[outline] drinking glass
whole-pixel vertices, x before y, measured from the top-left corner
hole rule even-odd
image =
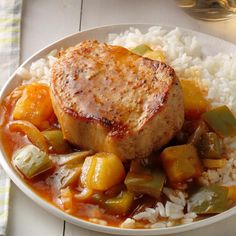
[[[182,8],[185,12],[194,17],[198,19],[209,21],[215,21],[226,20],[236,16],[236,0],[177,0],[177,2],[178,6]]]

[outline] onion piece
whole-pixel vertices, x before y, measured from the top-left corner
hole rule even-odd
[[[38,128],[31,123],[27,121],[21,120],[15,120],[17,121],[12,121],[9,123],[9,127],[11,131],[16,132],[20,132],[25,134],[31,142],[41,150],[47,152],[48,152],[48,147],[47,142],[45,138]]]

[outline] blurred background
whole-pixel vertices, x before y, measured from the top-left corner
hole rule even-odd
[[[199,19],[209,21],[218,21],[227,20],[232,18],[235,17],[236,11],[236,1],[234,0],[177,0],[177,2],[178,6],[182,8],[189,14],[197,19]]]
[[[192,17],[181,8],[176,5],[185,6],[186,10],[186,4],[190,8],[196,0],[181,0],[177,1],[173,0],[89,0],[24,0],[23,6],[22,23],[22,59],[24,60],[34,52],[51,42],[64,36],[78,31],[109,24],[132,23],[145,23],[171,25],[183,27],[210,34],[232,42],[236,43],[236,17],[226,21],[212,22],[202,21]],[[200,6],[205,6],[204,2],[209,2],[209,0],[200,0]],[[235,7],[235,1],[233,1]]]

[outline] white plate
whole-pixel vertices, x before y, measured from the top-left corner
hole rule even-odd
[[[136,230],[132,229],[124,229],[99,225],[88,222],[69,215],[45,201],[33,192],[14,170],[11,165],[8,159],[5,155],[3,151],[0,152],[0,163],[3,167],[9,176],[18,187],[29,197],[39,205],[52,214],[71,223],[90,230],[112,234],[123,235],[159,235],[168,234],[186,231],[202,227],[224,219],[232,215],[236,214],[236,207],[215,216],[199,221],[190,224],[160,229],[140,229]],[[41,50],[35,54],[20,66],[28,68],[30,64],[36,60],[45,56],[54,49],[66,48],[70,46],[73,46],[79,42],[86,39],[95,39],[106,42],[109,33],[119,33],[123,32],[131,27],[137,28],[144,32],[153,25],[141,24],[137,24],[133,25],[122,25],[106,26],[89,30],[72,35],[58,41]],[[236,45],[230,43],[220,39],[204,34],[184,29],[180,30],[185,34],[196,36],[199,42],[202,46],[204,55],[213,55],[220,52],[229,53],[236,52]],[[0,97],[0,103],[21,81],[15,72],[10,78],[2,90]],[[171,30],[175,27],[167,26],[163,26],[164,29]]]

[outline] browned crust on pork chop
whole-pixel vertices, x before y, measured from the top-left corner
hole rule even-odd
[[[88,40],[66,50],[52,67],[51,94],[55,112],[57,116],[65,137],[69,141],[83,148],[91,148],[97,151],[111,151],[118,155],[123,159],[130,159],[138,157],[145,157],[152,151],[159,148],[168,142],[181,127],[183,122],[183,101],[181,87],[173,69],[164,63],[152,60],[135,55],[123,47],[107,45],[107,44]]]

